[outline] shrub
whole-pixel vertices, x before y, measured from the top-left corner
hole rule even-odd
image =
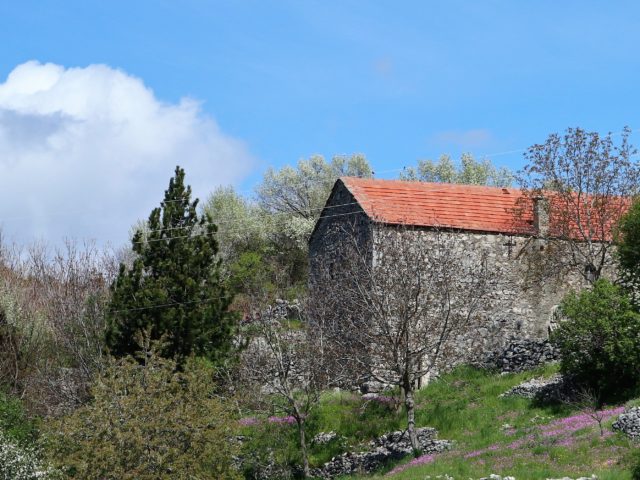
[[[52,455],[57,465],[73,478],[128,479],[225,479],[238,478],[231,462],[235,447],[230,440],[233,433],[227,409],[223,402],[214,396],[215,388],[212,369],[202,360],[190,358],[179,371],[175,361],[160,357],[158,346],[149,346],[148,339],[139,358],[125,357],[110,364],[92,388],[93,401],[67,417],[52,421],[48,428]]]
[[[636,284],[640,279],[640,199],[636,198],[627,212],[622,218],[619,224],[617,243],[617,254],[622,272],[627,278],[627,280]]]
[[[629,297],[618,287],[606,280],[598,280],[591,289],[578,293],[572,292],[566,296],[560,306],[560,310],[565,319],[552,336],[552,340],[560,350],[562,356],[561,369],[563,373],[572,375],[581,384],[589,388],[598,395],[601,401],[605,398],[630,391],[636,387],[640,378],[640,315],[633,310]]]
[[[0,432],[7,438],[13,441],[24,444],[33,442],[36,438],[37,432],[35,425],[27,416],[19,400],[10,397],[0,392]]]

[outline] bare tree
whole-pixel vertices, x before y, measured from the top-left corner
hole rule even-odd
[[[342,245],[334,251],[334,261],[326,260],[326,271],[314,280],[311,295],[317,305],[331,305],[331,319],[322,320],[335,351],[354,374],[364,374],[381,383],[399,387],[403,393],[407,414],[407,431],[414,450],[419,450],[415,429],[415,392],[424,379],[468,357],[477,344],[473,331],[483,320],[489,309],[497,301],[498,271],[490,265],[486,254],[465,248],[465,234],[434,229],[427,231],[413,230],[402,226],[392,227],[375,224],[369,241],[362,241],[362,237],[345,232]],[[313,314],[315,320],[328,313]]]
[[[290,328],[288,320],[272,308],[267,308],[254,315],[250,325],[253,337],[248,347],[243,353],[239,378],[244,389],[253,387],[254,408],[261,408],[266,411],[276,411],[293,419],[298,429],[300,450],[302,455],[304,477],[310,477],[307,442],[307,430],[306,423],[309,416],[319,403],[322,391],[338,378],[331,378],[327,363],[330,359],[328,350],[323,349],[323,332],[304,322],[302,328]]]
[[[600,395],[590,388],[582,387],[572,394],[562,400],[564,404],[572,408],[580,410],[597,423],[599,430],[600,436],[603,437],[605,432],[603,423],[608,417],[607,412],[603,410],[603,406]]]
[[[27,250],[4,244],[0,249],[0,381],[14,393],[25,398],[30,407],[41,413],[52,413],[64,406],[75,406],[84,399],[85,387],[102,364],[104,348],[103,344],[106,307],[109,294],[108,288],[115,271],[116,263],[110,254],[100,251],[92,244],[79,245],[70,241],[62,248],[51,253],[45,244],[33,244]]]
[[[571,270],[576,271],[591,283],[595,282],[607,268],[613,264],[611,250],[614,240],[614,231],[630,203],[630,199],[640,191],[640,168],[632,158],[636,151],[629,141],[630,130],[626,127],[621,134],[619,142],[615,143],[611,133],[604,136],[578,128],[569,128],[563,136],[551,134],[544,144],[532,145],[524,155],[528,163],[517,179],[525,192],[520,207],[516,209],[516,216],[521,217],[524,212],[531,212],[533,202],[545,202],[541,215],[548,215],[548,226],[537,235],[547,238],[555,255],[547,255],[548,261],[546,273]]]

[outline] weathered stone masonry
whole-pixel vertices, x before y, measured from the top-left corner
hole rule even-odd
[[[509,232],[481,231],[475,231],[438,226],[439,231],[456,237],[455,245],[469,261],[479,261],[483,253],[488,256],[489,262],[500,272],[502,288],[497,292],[496,309],[481,328],[474,334],[481,338],[484,351],[498,349],[517,339],[546,339],[556,320],[556,309],[563,296],[571,289],[577,290],[586,286],[586,281],[577,271],[545,277],[543,282],[536,275],[536,266],[545,260],[544,256],[557,253],[549,253],[550,243],[544,238],[548,230],[548,206],[543,198],[534,202],[530,223],[535,235],[516,235]],[[379,221],[369,215],[370,205],[362,204],[369,200],[360,193],[355,194],[350,191],[349,179],[337,181],[309,242],[310,268],[312,281],[321,269],[332,263],[337,263],[336,268],[340,268],[340,245],[345,236],[354,233],[364,247],[379,228],[398,228]],[[408,223],[412,227],[403,234],[410,236],[410,241],[427,241],[429,236],[434,234],[434,227],[422,225],[415,226]],[[379,184],[384,187],[384,181],[371,181]]]

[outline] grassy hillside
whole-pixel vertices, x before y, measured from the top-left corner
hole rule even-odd
[[[514,476],[519,480],[569,476],[588,476],[594,473],[601,479],[630,479],[631,443],[621,435],[612,433],[610,426],[620,409],[609,408],[608,419],[604,421],[605,431],[602,436],[595,420],[586,414],[561,405],[537,406],[531,401],[520,397],[498,398],[499,394],[535,374],[553,374],[553,368],[532,373],[506,376],[492,375],[466,368],[442,379],[420,392],[420,425],[429,425],[438,429],[441,438],[455,440],[457,447],[444,455],[412,460],[417,466],[396,467],[397,474],[390,475],[394,480],[424,478],[428,475],[446,474],[465,479],[487,476],[491,473]]]
[[[455,440],[456,446],[452,451],[444,454],[405,460],[398,465],[392,465],[372,478],[414,479],[445,474],[462,479],[477,478],[494,473],[514,476],[519,480],[596,474],[601,479],[631,479],[633,444],[622,435],[611,432],[610,426],[620,408],[609,407],[608,419],[604,421],[605,433],[601,436],[597,424],[590,416],[564,405],[538,405],[527,399],[517,397],[500,398],[499,394],[529,378],[555,373],[555,367],[547,367],[538,371],[512,375],[498,375],[463,367],[433,383],[418,393],[417,425],[436,427],[441,439]],[[320,408],[309,420],[311,433],[335,431],[339,437],[325,445],[312,446],[312,464],[319,465],[345,450],[356,450],[370,439],[385,432],[404,429],[404,413],[390,394],[379,400],[363,401],[359,395],[342,392],[325,394]],[[250,448],[257,452],[265,448],[265,443],[279,446],[276,450],[279,460],[286,463],[296,463],[295,426],[273,420],[244,427],[254,439]]]

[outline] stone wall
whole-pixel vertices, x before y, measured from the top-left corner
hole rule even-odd
[[[588,285],[581,274],[573,272],[556,272],[540,271],[546,268],[545,262],[548,251],[552,246],[548,241],[536,238],[492,233],[449,232],[444,234],[454,238],[453,244],[459,251],[457,255],[466,262],[481,262],[483,254],[487,256],[488,266],[496,272],[499,287],[495,294],[495,309],[485,325],[477,333],[482,337],[499,337],[503,346],[514,339],[546,339],[552,326],[557,307],[564,295],[571,289],[578,290]],[[405,232],[413,242],[428,242],[430,237],[435,235],[434,230],[423,229]]]
[[[309,239],[309,252],[310,282],[319,277],[321,272],[324,274],[340,267],[340,252],[342,243],[355,237],[361,246],[365,246],[371,239],[371,221],[352,195],[339,179],[335,185],[317,224]]]
[[[523,339],[518,339],[507,344],[506,347],[486,352],[484,357],[478,362],[478,366],[493,370],[497,370],[503,373],[514,373],[532,369],[544,364],[560,360],[560,352],[547,340]]]

